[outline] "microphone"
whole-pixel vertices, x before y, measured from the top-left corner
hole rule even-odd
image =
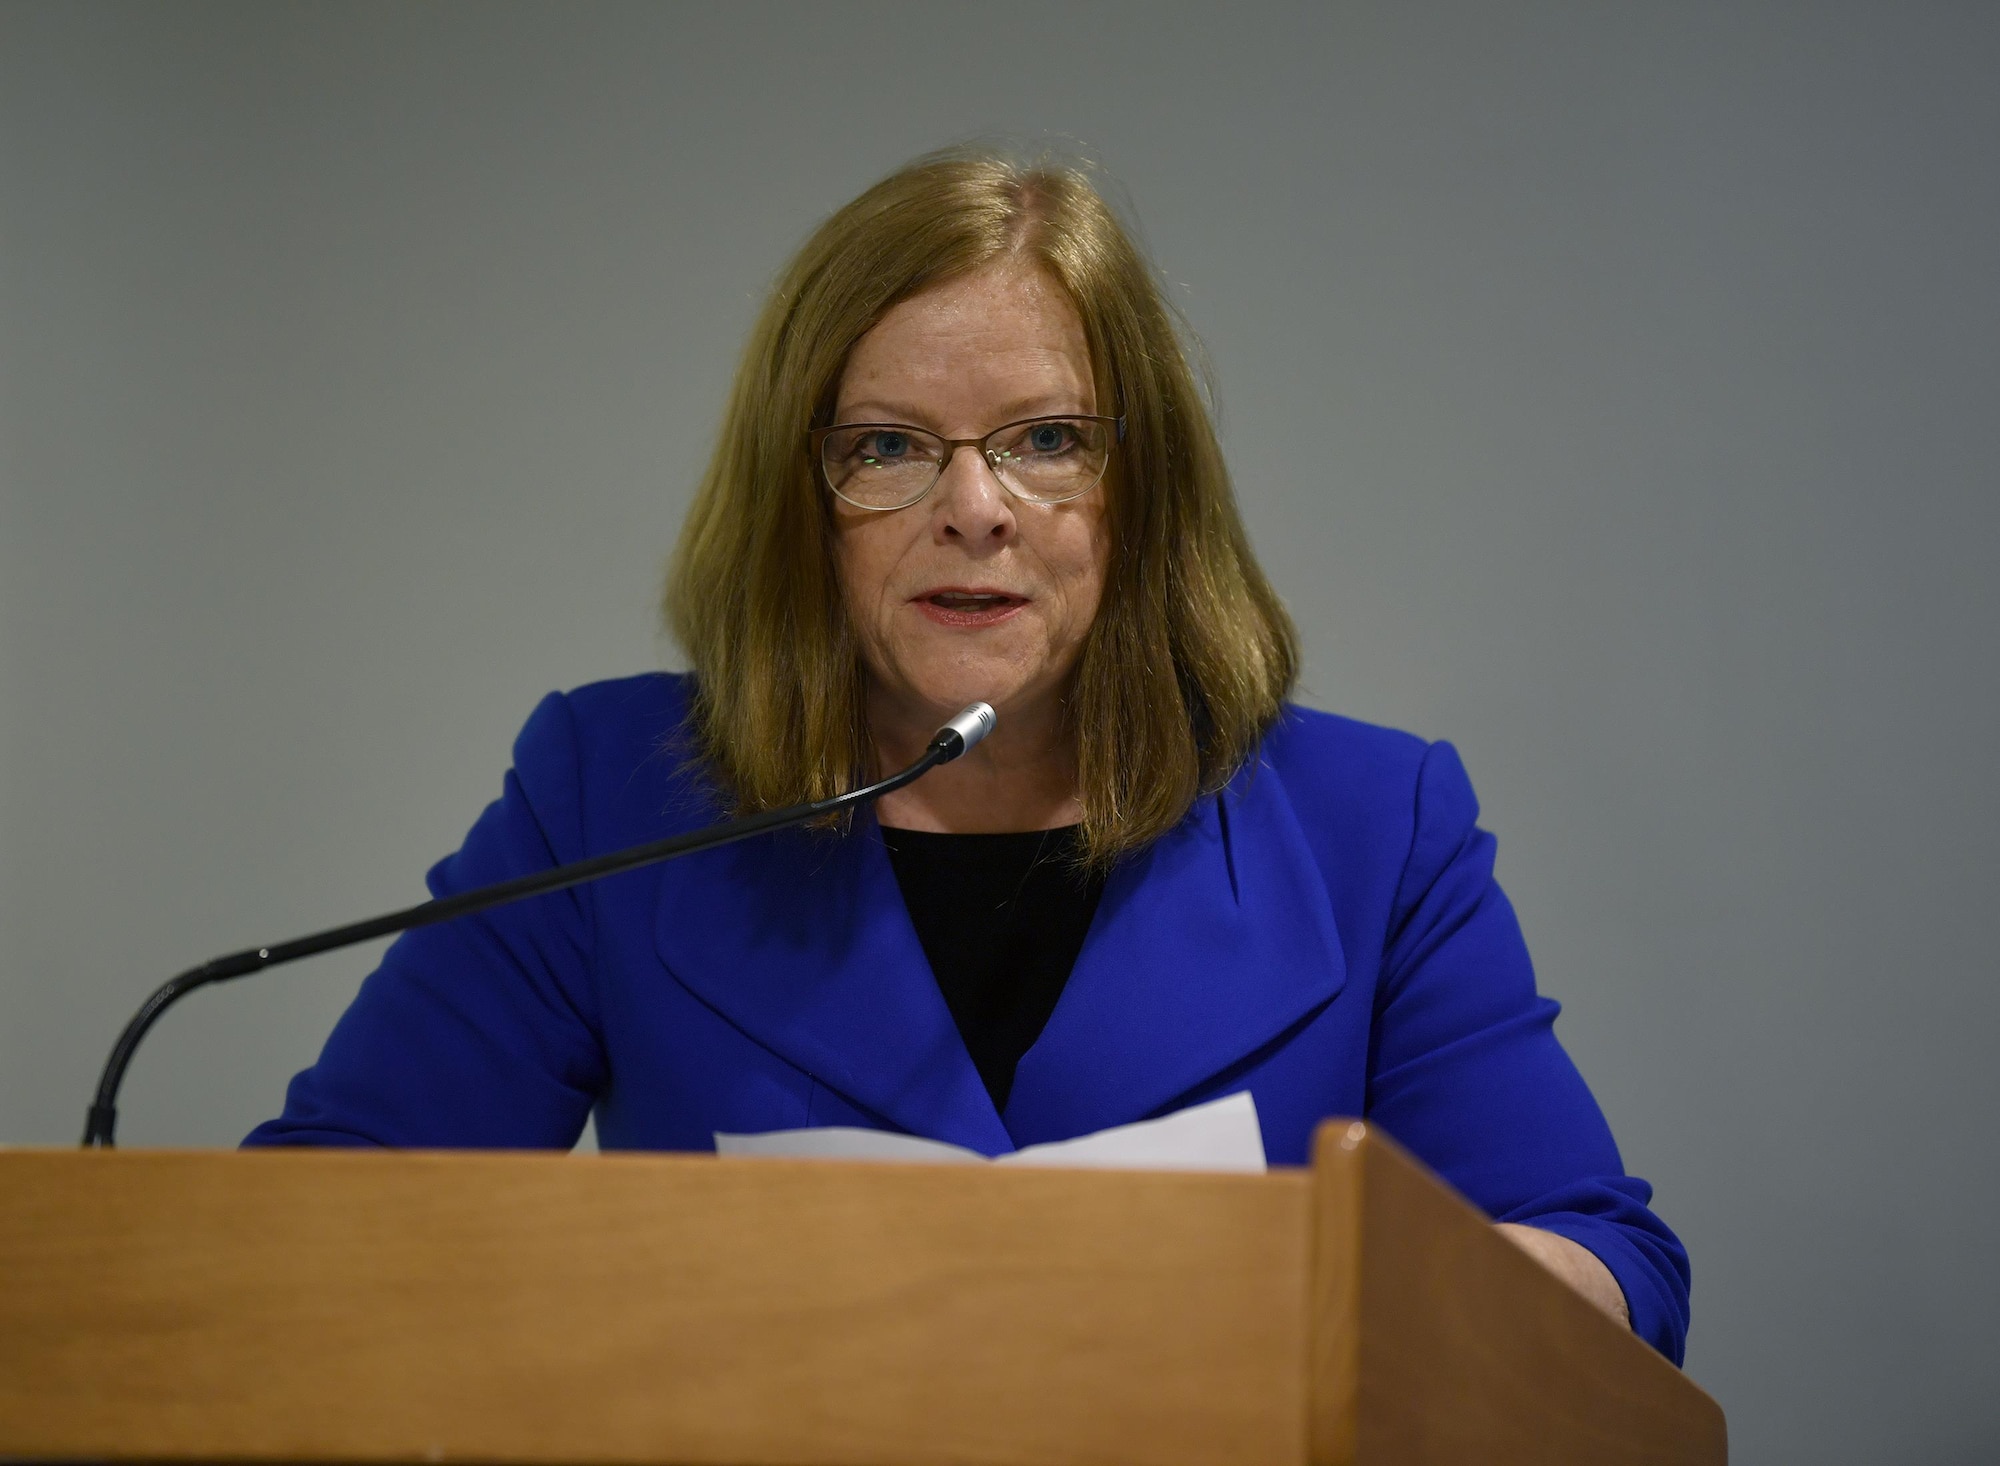
[[[976,702],[967,706],[937,731],[930,745],[930,749],[947,749],[940,761],[949,761],[958,757],[986,738],[997,725],[997,713],[988,703]]]
[[[963,709],[935,733],[922,756],[902,770],[875,783],[822,800],[771,811],[558,866],[281,943],[222,955],[172,978],[154,991],[124,1028],[110,1054],[88,1113],[82,1147],[114,1148],[118,1089],[140,1041],[168,1007],[197,988],[409,929],[427,926],[693,853],[697,853],[862,806],[913,783],[931,769],[958,758],[989,736],[998,722],[992,706],[977,701]]]

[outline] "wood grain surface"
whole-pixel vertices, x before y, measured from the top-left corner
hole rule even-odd
[[[0,1456],[181,1459],[856,1463],[1272,1463],[1304,1460],[1308,1178],[1303,1172],[1254,1177],[833,1164],[669,1156],[568,1157],[507,1154],[52,1152],[0,1152]]]
[[[1555,1279],[1371,1126],[1340,1121],[1322,1128],[1313,1171],[1257,1176],[839,1164],[688,1156],[0,1151],[0,1459],[770,1463],[774,1466],[1071,1466],[1421,1466],[1445,1462],[1716,1466],[1727,1458],[1722,1413],[1689,1380]]]
[[[1356,1122],[1321,1127],[1315,1150],[1316,1228],[1312,1458],[1316,1466],[1415,1466],[1470,1462],[1515,1466],[1568,1462],[1621,1466],[1720,1466],[1727,1458],[1726,1429],[1720,1407],[1655,1351],[1553,1277],[1375,1128]]]

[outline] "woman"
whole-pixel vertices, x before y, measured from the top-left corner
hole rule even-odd
[[[1687,1317],[1686,1255],[1623,1169],[1599,1110],[1557,1042],[1452,748],[1286,705],[1298,658],[1293,628],[1249,551],[1208,416],[1152,276],[1093,188],[1075,171],[958,153],[919,160],[829,219],[784,275],[756,328],[671,572],[666,608],[695,671],[599,684],[544,700],[522,732],[503,794],[429,880],[439,895],[757,809],[822,797],[914,759],[939,723],[973,699],[997,707],[997,733],[843,828],[771,836],[401,937],[255,1143],[569,1147],[593,1111],[604,1147],[707,1149],[714,1134],[834,1124],[896,1128],[998,1154],[1250,1090],[1272,1160],[1300,1164],[1320,1119],[1360,1113],[1380,1123],[1574,1286],[1678,1361]]]

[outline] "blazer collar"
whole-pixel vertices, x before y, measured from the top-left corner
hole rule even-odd
[[[1345,964],[1326,886],[1274,769],[1253,766],[1218,797],[1203,800],[1178,828],[1114,871],[1072,975],[1047,1026],[1018,1068],[1005,1117],[1017,1146],[1065,1138],[1175,1109],[1333,999],[1346,983]]]
[[[694,856],[666,873],[656,927],[656,948],[669,969],[692,992],[754,1039],[867,1111],[908,1132],[995,1154],[1013,1149],[927,963],[872,818],[862,817],[845,837],[793,830]]]
[[[1168,1108],[1332,999],[1346,975],[1327,891],[1272,769],[1262,768],[1199,805],[1176,830],[1114,870],[1065,991],[1045,1030],[1020,1063],[1004,1122],[996,1113],[931,973],[872,818],[860,817],[846,837],[793,831],[698,855],[665,873],[655,932],[658,953],[679,982],[757,1041],[892,1126],[992,1154],[1134,1120]]]

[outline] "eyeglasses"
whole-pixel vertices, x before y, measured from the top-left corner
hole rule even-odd
[[[978,439],[949,439],[914,426],[885,423],[844,424],[813,430],[808,437],[829,489],[842,500],[865,510],[890,511],[908,507],[923,499],[938,482],[958,448],[977,449],[1006,490],[1020,500],[1050,505],[1086,495],[1103,478],[1113,449],[1125,436],[1125,418],[1078,415],[1038,417],[1007,424]]]

